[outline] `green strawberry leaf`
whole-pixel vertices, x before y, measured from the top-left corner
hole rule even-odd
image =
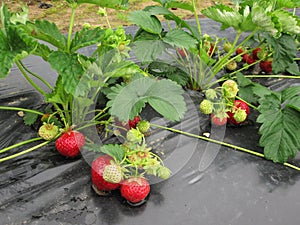
[[[274,12],[273,11],[272,16],[277,16],[278,25],[280,28],[281,32],[293,35],[294,34],[299,34],[300,32],[300,21],[298,16],[295,16],[291,13],[285,10],[278,10]]]
[[[148,63],[156,60],[161,56],[163,52],[166,48],[165,44],[160,40],[137,40],[139,41],[135,41],[134,44],[133,48],[135,56],[138,60],[144,63]]]
[[[277,36],[279,32],[274,23],[273,19],[270,15],[271,9],[272,11],[272,6],[270,6],[266,8],[266,6],[260,4],[260,2],[254,2],[253,6],[251,10],[252,18],[253,23],[257,25],[257,29],[264,30],[262,31],[267,32],[271,34],[271,36]]]
[[[1,63],[0,72],[0,78],[3,78],[7,76],[10,72],[10,70],[14,63],[15,54],[14,53],[10,51],[10,48],[7,39],[1,29],[0,32],[0,53],[1,51],[0,58],[0,65]]]
[[[99,149],[99,151],[112,157],[117,161],[119,162],[122,161],[125,155],[125,152],[122,146],[123,145],[113,144],[108,144],[101,146]]]
[[[290,8],[295,8],[300,7],[300,3],[299,0],[276,0],[275,3],[276,3],[276,7],[277,9]]]
[[[66,92],[66,93],[74,95],[81,76],[82,76],[84,71],[81,64],[80,64],[78,59],[78,55],[74,53],[73,54],[69,54],[65,52],[58,51],[54,51],[49,55],[49,59],[48,60],[52,68],[56,70],[61,77],[62,75],[62,83]]]
[[[300,86],[292,86],[287,88],[282,91],[282,97],[283,101],[287,101],[286,104],[286,106],[294,109],[300,112]]]
[[[236,10],[228,6],[222,4],[218,4],[218,5],[211,6],[201,11],[205,16],[218,22],[222,24],[221,29],[224,30],[230,27],[232,27],[236,30],[239,30],[241,21],[243,21],[243,16]]]
[[[34,124],[36,121],[38,117],[38,114],[34,113],[26,112],[23,118],[24,124],[29,126]]]
[[[62,81],[62,77],[58,77],[58,79],[56,81],[55,89],[51,92],[53,93],[48,93],[46,96],[46,102],[51,103],[60,104],[64,105],[65,103],[69,101],[69,97],[66,93],[64,89],[64,87]]]
[[[107,105],[110,107],[110,112],[112,116],[116,116],[121,121],[127,121],[140,113],[147,103],[159,113],[166,118],[172,121],[178,121],[183,118],[186,108],[185,102],[183,96],[182,97],[183,91],[181,86],[172,81],[164,79],[158,80],[153,79],[148,77],[143,77],[133,81],[127,85],[117,85],[113,87],[111,92],[107,96],[110,100]]]
[[[155,76],[161,77],[165,77],[177,83],[182,86],[185,86],[189,80],[189,76],[182,70],[176,66],[172,65],[172,64],[161,61],[155,61],[157,62],[152,62],[148,67],[149,73]]]
[[[144,30],[150,33],[155,34],[160,34],[162,31],[162,26],[159,20],[155,16],[151,15],[151,13],[144,11],[139,10],[139,11],[132,11],[128,17],[129,21],[139,26]]]
[[[299,96],[300,94],[300,86],[293,86],[289,87],[283,90],[282,93],[282,97],[284,101],[287,100],[294,98],[295,96]]]
[[[294,60],[292,60],[296,57],[297,49],[297,45],[293,36],[286,34],[284,34],[278,38],[270,37],[268,35],[268,41],[271,45],[274,51],[273,57],[272,68],[274,73],[276,74],[281,72],[285,72],[287,69],[291,68],[291,65],[294,64]]]
[[[9,74],[11,68],[16,60],[21,60],[26,57],[32,52],[34,51],[37,45],[37,42],[29,38],[22,31],[18,26],[8,25],[6,28],[5,34],[1,29],[0,32],[0,53],[1,51],[0,58],[0,78],[4,78],[5,77]]]
[[[298,96],[293,98],[287,103],[287,107],[293,108],[294,109],[300,112],[300,96]]]
[[[66,37],[61,33],[59,29],[56,25],[55,23],[52,23],[46,20],[36,20],[35,23],[27,23],[25,27],[23,28],[27,30],[28,34],[37,39],[45,41],[56,47],[61,50],[65,50],[67,41]]]
[[[255,85],[251,80],[247,78],[241,73],[237,73],[237,81],[239,89],[238,94],[238,96],[247,102],[254,103],[256,103],[258,100],[258,96],[254,94],[253,88]]]
[[[79,4],[85,4],[83,3],[93,4],[101,7],[117,9],[121,9],[125,8],[125,7],[128,2],[128,0],[77,0],[76,2]]]
[[[259,130],[261,137],[259,143],[264,149],[264,153],[266,158],[271,160],[275,162],[279,162],[284,163],[289,159],[295,157],[296,154],[300,147],[300,130],[298,129],[298,125],[300,122],[300,112],[295,110],[287,105],[285,107],[283,103],[287,100],[282,98],[283,94],[281,93],[273,93],[265,96],[259,100],[260,106],[258,107],[260,114],[257,119],[257,122],[262,124]]]
[[[44,44],[38,43],[37,47],[34,51],[33,54],[37,56],[41,56],[39,57],[43,58],[44,61],[48,61],[48,57],[52,51],[48,46]]]
[[[84,28],[80,31],[75,33],[74,37],[71,43],[71,52],[74,52],[79,49],[85,47],[95,44],[99,43],[105,36],[105,30],[98,27],[94,29],[90,29]]]
[[[182,30],[178,29],[173,29],[165,35],[162,40],[170,45],[174,47],[174,46],[187,49],[194,48],[196,47],[197,41],[196,39],[195,39],[190,35],[186,32]]]

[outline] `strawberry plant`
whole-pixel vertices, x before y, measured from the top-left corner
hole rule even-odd
[[[170,176],[171,172],[168,168],[164,166],[163,162],[157,154],[151,151],[151,148],[147,146],[144,135],[138,129],[132,128],[126,132],[125,142],[121,144],[109,144],[101,146],[94,144],[89,144],[87,147],[91,150],[101,155],[96,157],[96,158],[92,163],[91,177],[92,175],[93,189],[100,195],[105,195],[114,190],[120,188],[121,195],[130,203],[143,203],[143,200],[146,198],[150,191],[150,185],[148,180],[153,176],[157,176],[162,179],[166,179]],[[140,122],[149,124],[150,123],[144,120]]]
[[[200,103],[200,111],[205,114],[211,114],[212,124],[219,125],[228,123],[237,125],[241,124],[248,118],[249,105],[259,113],[257,122],[262,124],[260,130],[261,135],[260,145],[264,147],[265,157],[276,162],[284,162],[295,156],[295,149],[299,149],[298,142],[290,140],[297,137],[297,132],[293,132],[293,125],[286,115],[294,115],[290,118],[298,117],[298,100],[299,90],[294,88],[295,96],[288,95],[288,99],[282,97],[282,93],[262,95],[265,91],[262,86],[253,82],[250,78],[266,78],[270,77],[277,78],[298,79],[300,74],[297,58],[300,29],[300,20],[295,14],[295,10],[289,10],[300,6],[297,1],[270,1],[258,0],[234,1],[234,6],[219,4],[203,9],[202,13],[207,17],[221,24],[221,31],[232,27],[236,33],[233,41],[215,36],[203,34],[196,11],[195,2],[185,3],[174,1],[165,1],[155,0],[159,5],[148,6],[142,11],[134,13],[128,18],[140,28],[134,39],[135,55],[153,75],[170,78],[184,87],[205,92],[206,99]],[[179,8],[193,12],[196,20],[195,26],[183,21],[170,10],[175,5]],[[216,85],[229,79],[237,81],[239,85],[233,94],[230,87],[222,86],[223,93]],[[273,111],[273,116],[266,117],[268,107],[274,109],[276,100],[278,114]],[[169,29],[163,29],[158,15],[163,16],[167,23]],[[294,133],[287,139],[292,146],[290,151],[283,140],[289,132]],[[235,101],[247,102],[247,109],[235,105]],[[251,74],[253,68],[261,68],[258,72],[263,74]],[[274,142],[275,136],[270,135],[276,130],[279,138]],[[150,51],[144,51],[151,45],[156,46]],[[284,105],[293,96],[292,104]],[[279,147],[272,148],[272,143],[277,143]],[[136,13],[142,13],[143,17],[138,17]],[[245,72],[246,77],[242,77],[241,72]],[[278,115],[280,119],[275,119],[274,115]],[[288,92],[288,87],[283,93]],[[175,25],[171,26],[171,20]]]
[[[14,147],[36,141],[46,140],[41,144],[45,145],[55,140],[57,149],[62,155],[72,157],[78,155],[86,140],[90,142],[89,137],[76,138],[67,134],[74,134],[79,135],[79,130],[83,130],[83,135],[87,135],[86,127],[102,125],[107,127],[112,120],[110,115],[122,121],[134,120],[128,124],[135,127],[139,121],[132,119],[142,110],[147,102],[162,115],[171,120],[180,120],[185,112],[185,103],[181,95],[183,93],[180,86],[168,79],[156,81],[145,72],[134,62],[128,59],[130,49],[129,44],[131,40],[121,26],[115,29],[110,27],[108,16],[105,8],[123,9],[127,1],[105,1],[83,0],[78,1],[68,0],[68,4],[72,11],[69,29],[67,36],[59,30],[55,23],[45,20],[29,21],[28,16],[28,10],[25,6],[20,13],[10,12],[3,3],[0,11],[2,27],[0,34],[1,54],[0,61],[1,65],[0,72],[0,78],[4,78],[10,74],[10,70],[14,64],[26,79],[44,98],[45,103],[49,106],[47,112],[30,109],[4,106],[0,106],[0,109],[21,111],[25,113],[24,120],[26,125],[38,124],[40,119],[47,124],[40,126],[38,139],[34,138],[0,150],[6,152]],[[102,28],[101,26],[93,27],[86,25],[79,31],[73,32],[74,21],[76,10],[81,4],[93,4],[100,7],[98,15],[107,17],[108,28]],[[38,56],[44,61],[50,64],[51,68],[55,70],[57,74],[56,82],[53,86],[42,76],[31,70],[21,61],[30,55]],[[11,156],[2,158],[1,162],[37,149],[37,146]],[[98,98],[106,94],[110,101],[100,109],[98,102],[105,101]],[[90,55],[81,54],[81,50],[87,47],[93,47]],[[46,88],[39,87],[33,78],[39,80]],[[128,99],[136,99],[139,100],[128,105]],[[141,97],[132,96],[132,91],[136,92]],[[170,90],[164,93],[157,88]],[[122,97],[119,92],[128,93]],[[117,87],[112,87],[117,83]]]

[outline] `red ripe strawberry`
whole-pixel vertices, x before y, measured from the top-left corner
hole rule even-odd
[[[129,128],[136,128],[137,124],[141,121],[141,118],[139,116],[135,116],[133,120],[129,120],[128,122]]]
[[[215,114],[211,114],[211,121],[212,125],[221,126],[225,125],[227,122],[227,118],[226,116],[222,116]]]
[[[245,51],[243,48],[237,48],[236,51],[236,55],[239,55],[246,52]]]
[[[83,134],[79,132],[74,130],[70,130],[62,134],[55,142],[56,148],[60,153],[61,154],[68,157],[73,157],[77,156],[80,152],[80,149],[84,146],[85,142],[85,138]]]
[[[178,48],[177,50],[177,54],[183,59],[185,59],[186,58],[188,53],[187,52],[186,50],[182,48]]]
[[[122,197],[123,197],[127,200],[132,203],[137,203],[143,201],[148,195],[150,191],[150,187],[149,183],[145,178],[141,177],[133,177],[128,179],[123,182],[120,189]]]
[[[248,64],[252,64],[255,63],[256,60],[250,55],[248,54],[244,54],[243,57],[243,61]]]
[[[261,48],[259,47],[257,48],[255,48],[252,52],[253,59],[258,60],[259,59],[258,54],[261,50]]]
[[[231,111],[227,112],[228,116],[228,122],[231,124],[237,125],[246,120],[250,112],[250,108],[249,108],[248,104],[241,100],[234,100],[233,107]],[[237,114],[240,113],[240,115]],[[240,112],[243,111],[245,112]],[[244,119],[239,119],[242,118]]]
[[[103,173],[106,166],[110,166],[113,159],[113,158],[107,155],[102,155],[94,160],[92,163],[91,176],[93,185],[99,190],[102,191],[109,191],[117,189],[120,185],[120,183],[114,183],[106,181],[103,177]]]
[[[260,67],[262,70],[263,71],[266,73],[271,73],[272,71],[272,65],[273,59],[269,59],[265,61],[261,61],[260,63]]]

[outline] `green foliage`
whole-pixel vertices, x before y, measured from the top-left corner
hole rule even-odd
[[[145,11],[141,11],[133,11],[129,16],[129,21],[136,24],[146,31],[153,34],[160,34],[162,31],[162,26],[160,22],[155,16],[151,15],[151,13]]]
[[[148,67],[149,73],[156,76],[161,77],[165,77],[177,83],[182,86],[185,86],[188,82],[189,78],[187,74],[180,68],[176,65],[171,64],[164,61],[155,61],[157,62],[152,62]]]
[[[23,118],[24,123],[25,125],[29,125],[29,126],[34,124],[38,118],[38,114],[29,112],[26,112]]]
[[[99,148],[99,151],[105,154],[109,155],[115,159],[115,160],[121,162],[125,155],[125,152],[122,146],[123,145],[113,144],[106,144],[108,145],[104,145]]]
[[[294,157],[300,148],[300,134],[299,125],[300,121],[299,100],[300,86],[292,87],[286,89],[281,92],[275,92],[262,96],[259,100],[260,107],[258,107],[260,114],[257,119],[257,122],[262,124],[259,130],[261,136],[259,144],[264,147],[264,153],[266,158],[274,161],[275,162],[285,162],[289,159]]]
[[[160,80],[156,80],[148,77],[144,77],[133,80],[130,84],[115,85],[117,86],[112,87],[112,92],[106,96],[111,100],[107,103],[110,108],[110,112],[112,116],[116,116],[120,121],[127,121],[140,113],[147,103],[152,107],[159,113],[166,118],[172,121],[178,121],[183,118],[186,108],[185,102],[183,96],[182,97],[183,92],[182,88],[174,82],[164,79]]]
[[[299,68],[294,60],[296,56],[297,52],[297,46],[295,38],[293,36],[286,34],[285,34],[278,38],[270,37],[268,37],[268,40],[272,47],[274,52],[273,57],[273,61],[272,66],[274,74],[288,70],[293,74],[298,75],[300,74],[299,72]],[[293,67],[296,66],[295,70]]]
[[[81,30],[75,33],[74,37],[71,43],[71,52],[74,52],[81,48],[93,45],[98,43],[102,41],[104,37],[106,31],[98,27],[94,29],[83,28],[82,30]]]
[[[75,91],[79,82],[80,82],[80,78],[83,74],[83,70],[82,66],[79,62],[78,58],[78,54],[70,54],[65,52],[59,51],[53,51],[49,56],[48,60],[52,68],[56,70],[62,78],[62,82],[65,90],[67,94],[75,94]]]

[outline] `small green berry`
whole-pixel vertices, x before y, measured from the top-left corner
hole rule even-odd
[[[200,104],[199,109],[200,107],[200,111],[204,114],[211,114],[213,110],[213,104],[210,100],[206,99],[204,99]]]

